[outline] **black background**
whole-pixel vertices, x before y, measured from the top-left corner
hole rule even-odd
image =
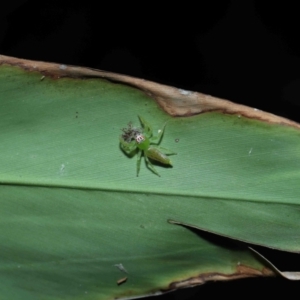
[[[298,5],[290,2],[236,1],[199,1],[193,4],[180,3],[162,6],[152,2],[97,2],[98,6],[89,0],[82,1],[58,0],[47,1],[34,0],[12,1],[1,3],[0,16],[0,54],[22,58],[90,67],[134,76],[189,90],[201,92],[267,111],[300,122],[300,46],[299,39],[300,23]],[[283,289],[292,293],[297,293],[300,283],[283,280],[284,279],[251,279],[235,281],[227,283],[210,283],[200,287],[166,295],[159,299],[197,299],[201,297],[216,297],[228,295],[232,298],[248,296],[274,296]],[[269,255],[285,270],[291,270],[296,265],[299,271],[299,257],[270,251]]]

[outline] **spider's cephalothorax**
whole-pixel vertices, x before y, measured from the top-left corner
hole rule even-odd
[[[159,176],[160,176],[149,159],[159,162],[166,165],[172,165],[168,155],[172,155],[176,153],[164,148],[158,146],[162,138],[164,131],[165,126],[160,130],[158,130],[158,135],[154,137],[150,124],[146,122],[143,118],[139,116],[140,121],[143,129],[141,129],[134,127],[129,123],[127,128],[122,129],[123,133],[120,137],[120,144],[123,151],[129,155],[138,149],[137,168],[137,176],[138,176],[140,169],[141,158],[143,153],[148,168],[154,173]]]
[[[136,142],[139,144],[140,144],[145,141],[145,137],[141,134],[137,134],[135,137]]]

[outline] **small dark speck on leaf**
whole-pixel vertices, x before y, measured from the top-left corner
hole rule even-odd
[[[178,143],[179,141],[178,137],[176,140],[175,138],[175,142]]]

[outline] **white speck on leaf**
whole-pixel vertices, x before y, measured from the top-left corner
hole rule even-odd
[[[127,270],[125,269],[122,263],[118,264],[113,265],[116,267],[121,271],[127,274],[128,274]]]
[[[251,148],[248,153],[248,155],[251,155],[253,148]]]
[[[63,70],[67,69],[67,66],[63,64],[59,66],[59,69]]]
[[[180,94],[184,95],[188,95],[192,94],[192,92],[187,90],[181,89],[179,89]]]

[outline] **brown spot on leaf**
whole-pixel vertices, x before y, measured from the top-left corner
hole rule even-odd
[[[0,55],[0,65],[6,64],[7,65],[18,66],[26,70],[39,72],[46,76],[56,79],[64,77],[81,78],[103,78],[115,82],[120,82],[137,88],[143,90],[146,94],[155,99],[159,106],[170,115],[176,117],[191,116],[207,112],[216,111],[226,114],[238,115],[270,123],[291,126],[300,129],[300,124],[287,119],[257,109],[234,103],[228,100],[222,99],[196,92],[182,90],[174,87],[160,84],[142,79],[132,77],[119,74],[86,68],[44,62],[40,62],[21,59]]]
[[[124,277],[120,279],[117,281],[117,284],[120,285],[126,282],[128,278],[129,277]]]
[[[193,277],[183,280],[170,283],[168,287],[165,291],[195,286],[197,285],[201,285],[209,281],[226,281],[245,278],[254,277],[275,276],[275,273],[271,269],[265,268],[261,271],[241,264],[236,267],[236,272],[231,274],[211,273],[206,273]]]

